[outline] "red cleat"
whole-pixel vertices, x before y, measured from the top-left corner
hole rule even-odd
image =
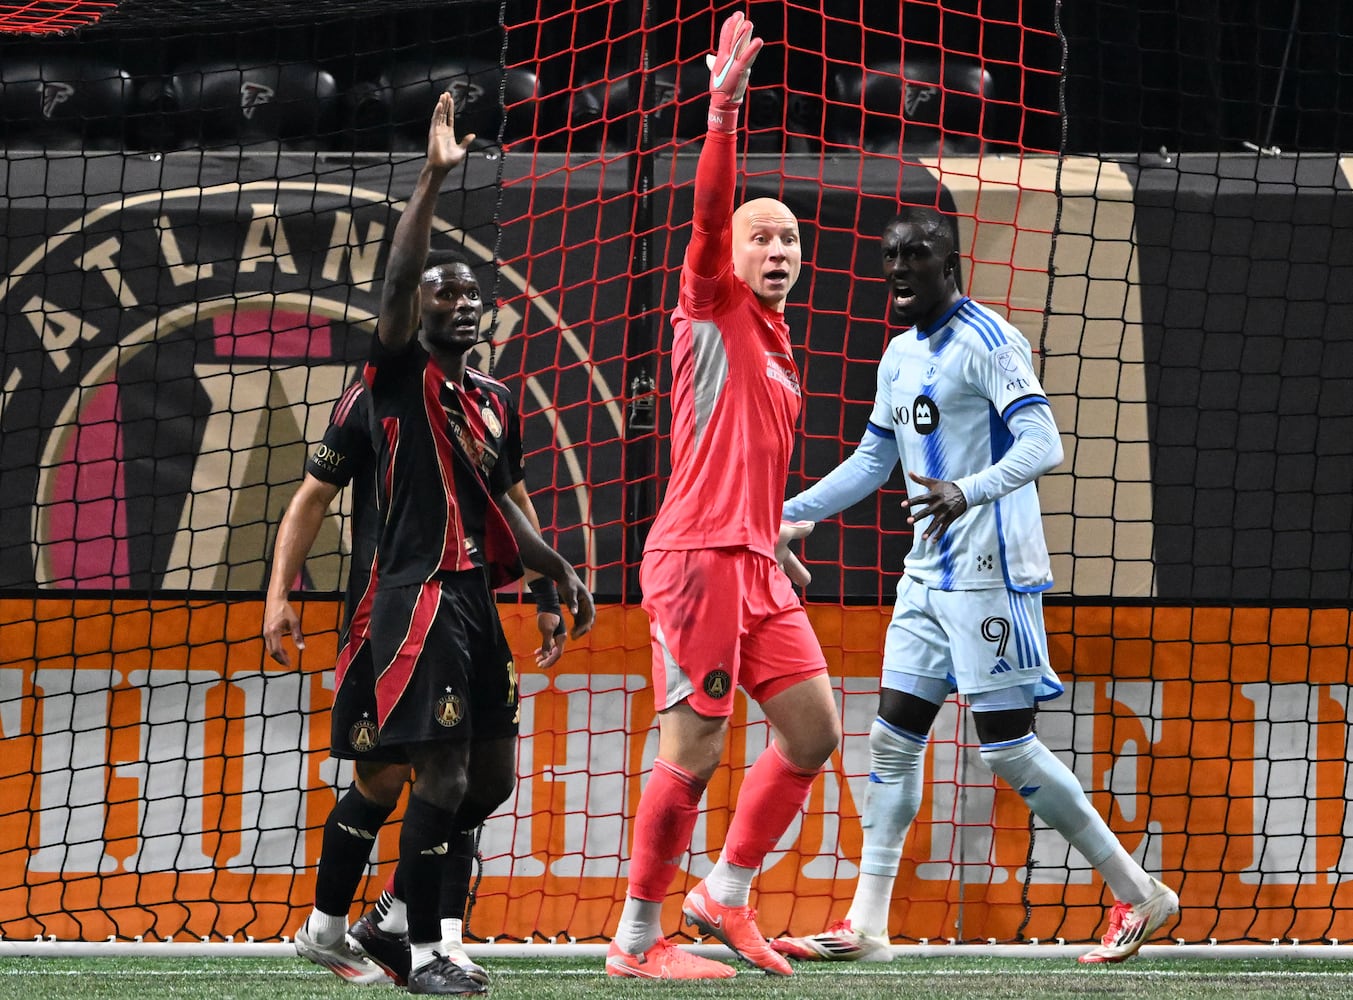
[[[609,976],[649,979],[717,979],[734,977],[737,971],[729,965],[699,956],[679,948],[666,939],[661,939],[641,955],[631,955],[622,951],[614,941],[609,946],[606,962],[606,971]]]
[[[773,950],[755,923],[756,911],[749,906],[728,907],[711,899],[702,880],[686,897],[683,906],[683,913],[689,922],[693,924],[704,934],[711,935],[726,945],[746,961],[770,974],[785,976],[792,975],[792,968],[784,957]]]

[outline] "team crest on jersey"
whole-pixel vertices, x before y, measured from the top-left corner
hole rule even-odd
[[[703,683],[704,693],[709,697],[715,699],[721,699],[727,696],[731,689],[731,678],[728,672],[717,669],[707,674]]]
[[[360,753],[365,753],[374,749],[378,741],[378,729],[375,723],[369,719],[362,719],[352,725],[348,735],[350,748],[354,751]]]
[[[925,394],[917,396],[913,403],[912,410],[913,422],[916,432],[922,435],[928,435],[932,433],[939,427],[940,415],[938,407],[934,400]]]
[[[445,728],[452,728],[459,724],[464,717],[464,704],[462,699],[456,694],[449,692],[439,698],[434,708],[434,717],[437,723]]]
[[[502,425],[493,410],[489,405],[485,404],[481,409],[481,417],[490,435],[496,438],[501,436],[503,429]]]

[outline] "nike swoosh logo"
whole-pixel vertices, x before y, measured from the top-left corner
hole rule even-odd
[[[717,70],[713,79],[713,83],[716,88],[721,87],[734,61],[734,56],[730,57],[721,70]]]

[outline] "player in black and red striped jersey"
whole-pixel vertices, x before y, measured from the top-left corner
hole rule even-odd
[[[562,647],[558,584],[574,615],[574,635],[582,635],[592,624],[592,600],[572,569],[543,540],[523,482],[519,420],[512,394],[500,383],[465,366],[465,353],[478,342],[482,302],[474,274],[460,257],[427,257],[432,205],[445,172],[462,160],[469,140],[455,142],[449,98],[442,99],[430,131],[428,163],[394,237],[377,337],[365,375],[366,391],[354,399],[368,409],[365,440],[379,508],[375,593],[353,603],[371,612],[363,621],[372,668],[364,675],[370,720],[347,712],[336,695],[335,745],[353,740],[391,760],[389,768],[373,763],[363,783],[375,796],[345,794],[329,824],[348,836],[329,875],[322,860],[315,910],[297,934],[298,951],[354,981],[370,981],[370,962],[343,939],[346,913],[376,832],[393,807],[411,764],[417,776],[404,823],[400,856],[414,859],[398,868],[386,904],[354,925],[353,938],[368,949],[388,944],[380,965],[416,993],[463,994],[483,991],[449,957],[484,977],[457,946],[475,829],[512,792],[518,702],[515,673],[489,589],[520,575],[519,554],[546,579],[530,582],[543,632],[537,663],[550,666]],[[314,537],[315,530],[279,530],[279,538],[305,539],[299,554],[275,561],[281,609],[269,616],[275,658],[286,630],[299,635],[299,623],[287,620],[286,591]],[[437,868],[447,877],[440,922]],[[457,939],[442,943],[442,928],[452,931]],[[337,492],[335,488],[319,507],[319,517]]]
[[[480,340],[481,294],[470,265],[453,257],[428,258],[436,195],[449,171],[464,160],[472,135],[456,140],[451,95],[443,94],[429,127],[428,155],[392,240],[377,329],[364,378],[369,388],[381,523],[370,637],[375,673],[378,739],[406,750],[415,775],[401,830],[396,888],[405,903],[410,954],[409,991],[415,993],[456,994],[483,990],[441,952],[439,892],[451,831],[471,828],[465,816],[487,817],[514,787],[517,714],[516,676],[494,605],[492,589],[519,578],[523,564],[554,581],[573,616],[575,638],[590,629],[594,613],[590,595],[570,565],[546,543],[509,496],[521,469],[504,460],[505,441],[518,419],[510,394],[502,384],[467,367],[466,354]]]
[[[402,925],[402,905],[392,881],[378,906],[351,928],[360,950],[354,951],[346,937],[348,911],[366,868],[374,836],[394,809],[411,774],[406,752],[382,744],[377,737],[375,685],[368,638],[373,581],[371,572],[380,528],[376,501],[375,456],[370,437],[369,395],[360,380],[347,388],[334,407],[324,437],[307,459],[304,477],[279,525],[265,607],[264,632],[265,646],[274,660],[289,667],[293,661],[283,641],[289,634],[299,650],[306,646],[300,619],[288,598],[329,510],[341,490],[352,483],[350,569],[347,582],[342,646],[335,667],[330,756],[354,761],[354,780],[327,817],[317,873],[314,910],[296,934],[297,952],[350,981],[363,984],[391,978],[402,985],[408,973],[408,948]],[[487,972],[464,952],[461,931],[474,857],[478,817],[468,816],[452,834],[441,897],[442,951],[477,981],[487,983]],[[528,573],[528,585],[536,598],[541,644],[535,655],[539,667],[552,667],[562,653],[565,637],[557,594],[551,581]],[[506,421],[502,458],[515,473],[509,497],[535,527],[539,524],[523,478],[520,437],[516,421]],[[397,929],[392,933],[382,931],[378,919]],[[380,961],[374,966],[365,951],[370,950]]]

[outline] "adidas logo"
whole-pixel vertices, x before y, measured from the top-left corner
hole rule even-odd
[[[1011,672],[1015,669],[1003,658],[1000,658],[988,673],[993,676]]]

